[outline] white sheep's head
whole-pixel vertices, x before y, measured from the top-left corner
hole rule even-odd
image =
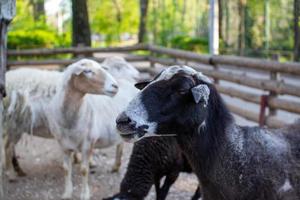
[[[112,76],[118,79],[121,78],[135,81],[138,80],[139,80],[140,75],[138,70],[124,59],[125,58],[117,56],[113,56],[105,59],[102,64],[104,68],[106,68],[110,74],[114,75]]]
[[[114,96],[118,91],[118,86],[116,81],[100,64],[93,60],[87,59],[82,59],[68,66],[64,73],[64,77],[63,79],[64,83],[64,87],[68,87],[71,86],[75,89],[85,94],[87,93],[92,94],[102,94],[110,96]]]

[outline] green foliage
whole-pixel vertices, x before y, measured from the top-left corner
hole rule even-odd
[[[169,0],[159,1],[153,0],[155,1],[150,1],[148,15],[148,22],[147,26],[149,31],[148,34],[148,41],[160,45],[167,46],[170,40],[176,36],[181,35],[195,35],[197,25],[198,21],[198,16],[202,16],[201,12],[203,8],[199,4],[197,0],[191,0],[187,1],[179,0]],[[203,7],[206,9],[206,6]]]
[[[71,38],[70,33],[61,35],[58,35],[56,30],[45,22],[46,21],[44,16],[40,17],[38,20],[34,20],[32,14],[32,8],[28,0],[17,0],[17,14],[10,27],[8,34],[8,49],[19,49],[42,48],[46,48],[63,47],[70,46],[71,42]]]
[[[238,48],[239,40],[239,23],[243,21],[245,32],[242,38],[245,42],[243,51],[245,56],[268,57],[275,51],[291,52],[294,46],[293,13],[293,0],[268,0],[270,3],[270,38],[267,40],[266,35],[265,11],[264,7],[267,0],[250,0],[246,1],[245,8],[244,19],[241,19],[239,11],[239,1],[235,0],[222,0],[222,38],[220,38],[220,53],[238,54],[242,51]],[[149,0],[147,22],[147,27],[146,42],[203,53],[208,53],[208,31],[209,1],[195,0]],[[107,46],[124,44],[129,45],[135,43],[138,31],[139,19],[139,0],[88,0],[88,8],[92,34],[98,36],[93,42],[93,46]],[[32,2],[36,2],[36,0],[17,0],[17,14],[10,27],[10,31],[8,37],[8,44],[9,48],[49,48],[70,46],[71,42],[71,19],[64,22],[64,30],[65,34],[59,35],[57,30],[51,25],[47,24],[45,16],[41,16],[35,21],[33,17],[33,9]],[[70,12],[70,5],[65,2],[65,12]],[[122,40],[124,35],[128,37],[126,41]],[[267,41],[269,42],[269,49],[267,49]]]
[[[201,38],[186,36],[176,36],[170,40],[170,44],[172,48],[176,48],[186,50],[192,51],[200,53],[208,53],[208,39],[206,38]]]
[[[105,37],[106,45],[110,45],[116,42],[120,42],[121,38],[121,34],[125,33],[132,34],[137,34],[138,29],[139,15],[139,4],[137,0],[88,0],[88,6],[90,18],[91,29],[94,34],[100,34]]]
[[[56,35],[54,32],[50,32],[45,30],[41,30],[37,29],[38,30],[26,31],[20,30],[14,31],[10,31],[8,35],[8,48],[11,49],[21,49],[42,48],[49,48],[58,47],[69,46],[70,44],[70,37],[65,37]]]

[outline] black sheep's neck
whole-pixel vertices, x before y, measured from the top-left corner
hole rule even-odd
[[[219,151],[226,142],[226,128],[234,123],[232,116],[228,110],[220,96],[216,93],[211,95],[212,98],[209,103],[208,108],[208,114],[205,121],[205,125],[195,125],[194,127],[190,127],[186,126],[182,128],[177,127],[177,141],[185,155],[188,159],[194,170],[197,174],[198,178],[202,181],[208,181],[209,177],[207,177],[215,161],[218,157]]]

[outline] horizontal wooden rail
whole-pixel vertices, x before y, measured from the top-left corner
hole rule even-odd
[[[78,59],[66,59],[62,60],[56,59],[43,60],[29,61],[9,61],[8,64],[9,67],[14,66],[34,66],[53,65],[68,65],[73,63],[80,59],[81,58],[76,58]],[[148,60],[148,56],[143,56],[133,55],[131,56],[125,56],[124,58],[128,61],[133,62],[146,61]],[[97,58],[93,57],[91,59],[101,62],[105,59],[103,58]]]
[[[251,78],[247,76],[243,75],[238,75],[231,72],[218,71],[214,70],[201,68],[196,66],[197,65],[193,65],[192,67],[210,77],[231,82],[255,88],[260,89],[276,92],[278,94],[286,94],[300,97],[300,87],[289,84],[283,83],[283,82],[267,80],[255,78]],[[159,63],[164,65],[183,64],[185,63],[179,61],[175,61],[171,59],[165,59],[161,58],[149,57],[150,61]]]
[[[298,102],[276,98],[269,98],[268,103],[269,107],[273,108],[278,109],[284,110],[289,112],[294,113],[300,114],[300,103]]]
[[[102,52],[126,52],[142,50],[149,51],[152,53],[155,53],[167,55],[177,59],[183,59],[188,61],[192,61],[199,62],[204,64],[225,65],[221,67],[226,67],[226,65],[255,69],[272,72],[277,72],[290,74],[295,75],[300,75],[300,63],[292,62],[286,63],[282,63],[274,61],[263,59],[258,59],[241,57],[235,56],[224,56],[214,55],[216,56],[203,55],[183,50],[174,49],[152,45],[144,44],[137,44],[137,45],[121,47],[96,48],[84,47],[77,47],[54,49],[41,49],[19,50],[8,50],[8,56],[42,56],[60,54],[84,54]]]
[[[260,95],[251,93],[250,92],[246,92],[236,89],[232,87],[226,87],[219,85],[215,85],[215,86],[220,93],[233,97],[241,99],[245,101],[252,102],[250,103],[260,104]]]
[[[263,59],[248,58],[244,57],[232,56],[224,56],[216,55],[212,56],[206,55],[202,55],[182,50],[178,50],[162,47],[151,45],[149,45],[149,51],[155,53],[164,54],[175,58],[188,60],[189,61],[194,61],[199,62],[204,64],[223,65],[222,67],[226,67],[226,65],[249,68],[271,72],[277,72],[290,74],[295,75],[300,75],[300,63],[294,62],[290,62],[284,63]]]
[[[233,97],[237,98],[253,103],[260,104],[260,95],[252,93],[239,90],[232,87],[226,87],[219,85],[215,85],[218,91],[223,94]],[[268,101],[268,106],[275,109],[279,109],[284,110],[289,112],[294,113],[300,114],[300,103],[294,101],[281,99],[277,98],[269,98]]]
[[[246,109],[235,106],[236,105],[227,104],[228,107],[231,112],[244,118],[248,120],[253,121],[257,123],[259,122],[259,117],[258,113],[251,111],[250,111]],[[287,125],[287,124],[275,117],[267,117],[266,120],[266,125],[271,128],[279,128],[284,126]]]
[[[300,97],[300,87],[276,81],[267,80],[249,77],[245,75],[243,75],[235,74],[231,72],[217,71],[205,69],[201,69],[201,72],[205,74],[214,78],[228,81],[247,86],[259,89],[270,91],[272,91],[278,94],[286,94]]]
[[[207,55],[202,55],[195,53],[187,51],[175,49],[173,49],[162,47],[151,45],[149,45],[149,51],[153,53],[156,53],[168,55],[179,59],[183,59],[191,61],[195,61],[207,64],[211,63],[210,62],[211,57]]]
[[[234,66],[248,68],[260,70],[272,72],[277,72],[290,74],[295,75],[300,75],[300,63],[292,62],[282,63],[280,62],[263,59],[258,59],[242,57],[234,56],[225,56],[217,55],[219,56],[214,56],[213,55],[211,64],[226,65],[232,65]]]
[[[259,117],[258,113],[244,109],[240,107],[234,106],[236,105],[228,104],[227,102],[227,106],[232,113],[233,111],[233,113],[243,117],[244,118],[250,121],[253,121],[257,123],[259,122]]]
[[[8,50],[8,56],[44,56],[48,55],[65,54],[81,54],[92,53],[119,52],[128,52],[142,50],[148,50],[148,45],[146,44],[138,44],[133,46],[115,47],[98,48],[82,47],[75,47],[67,48],[47,49],[39,49],[19,50]]]

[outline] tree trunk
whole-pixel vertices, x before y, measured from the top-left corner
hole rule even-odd
[[[16,8],[16,4],[15,0],[1,0],[0,3],[0,199],[5,199],[5,195],[3,191],[3,181],[2,172],[3,174],[2,168],[5,162],[4,155],[4,148],[2,138],[3,140],[3,98],[6,94],[5,89],[5,73],[7,65],[7,34],[8,26],[10,22],[13,18],[15,14]]]
[[[185,23],[186,8],[187,7],[186,2],[187,4],[186,0],[184,0],[183,3],[182,11],[181,18],[181,23]]]
[[[157,0],[152,0],[153,8],[153,21],[152,28],[153,26],[152,30],[153,28],[152,34],[153,32],[153,42],[156,43],[157,43],[158,39],[157,40],[158,32],[158,26],[157,28],[158,22],[158,15],[157,17],[158,11],[158,4]]]
[[[218,19],[218,4],[217,0],[210,0],[210,5],[209,24],[209,51],[211,55],[214,55],[219,54],[219,36]]]
[[[90,29],[88,13],[87,6],[87,1],[85,0],[72,0],[72,18],[73,16],[72,23],[72,30],[73,28],[72,37],[72,45],[76,47],[77,46],[91,46],[91,33]]]
[[[113,3],[116,9],[116,19],[118,23],[119,24],[116,24],[117,29],[117,33],[118,41],[122,40],[121,39],[121,36],[120,29],[122,21],[122,14],[121,7],[118,0],[112,0]]]
[[[227,0],[226,0],[224,4],[225,6],[225,44],[227,48],[229,44],[230,32],[230,7],[229,9],[230,5],[229,3],[231,3]]]
[[[264,38],[264,43],[265,49],[268,53],[269,48],[270,36],[270,4],[269,0],[264,0],[264,19],[265,23]]]
[[[35,21],[37,21],[41,19],[41,17],[44,17],[45,16],[44,1],[45,0],[31,0],[30,3],[32,5],[33,9],[33,16]]]
[[[300,29],[299,25],[300,21],[300,0],[294,0],[294,60],[296,61],[300,61]]]
[[[140,0],[140,17],[139,28],[138,39],[138,43],[143,43],[145,39],[145,36],[147,32],[146,27],[147,16],[148,6],[148,0]]]
[[[219,9],[219,13],[218,15],[219,19],[218,24],[219,22],[219,40],[220,38],[223,42],[223,7],[224,3],[223,5],[223,0],[218,0]]]
[[[240,55],[244,55],[245,45],[245,14],[246,0],[238,0],[238,6],[239,20],[240,18],[239,25],[238,42],[238,50]]]
[[[0,50],[0,82],[0,119],[1,117],[0,126],[0,199],[3,199],[4,195],[3,188],[3,179],[2,175],[3,171],[2,166],[4,166],[5,161],[4,157],[4,153],[3,134],[2,120],[3,114],[3,106],[2,101],[5,94],[5,76],[4,76],[7,64],[7,55],[6,46],[7,42],[6,39],[7,29],[7,25],[8,25],[5,20],[1,19],[0,20],[0,39],[1,43]]]

